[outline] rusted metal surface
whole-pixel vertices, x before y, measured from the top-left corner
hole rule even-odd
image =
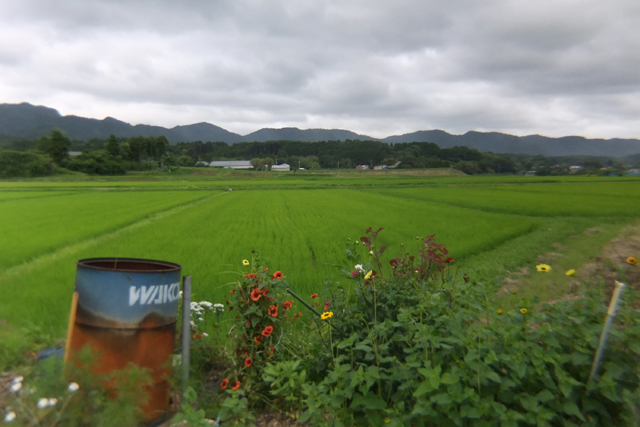
[[[97,258],[78,261],[75,290],[79,293],[76,318],[71,343],[71,352],[77,352],[87,345],[100,354],[94,368],[95,373],[105,373],[124,368],[131,362],[151,371],[152,385],[149,389],[149,402],[143,409],[150,422],[163,416],[169,405],[170,385],[168,379],[172,372],[170,360],[174,350],[180,288],[181,265],[159,261],[121,258]]]

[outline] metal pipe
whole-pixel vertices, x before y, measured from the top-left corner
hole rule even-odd
[[[295,293],[289,288],[285,290],[300,302],[307,308],[310,310],[319,317],[321,317],[321,314],[299,296]]]
[[[183,395],[186,391],[189,384],[190,366],[190,353],[191,331],[191,316],[190,312],[191,298],[191,275],[183,276],[183,288],[182,311],[182,353],[181,360],[183,371],[182,385]]]
[[[606,346],[606,342],[608,337],[609,331],[614,320],[620,296],[622,291],[626,285],[617,281],[615,283],[616,286],[608,309],[604,327],[600,337],[599,344],[595,354],[589,379],[590,382],[597,374],[601,360],[602,355]]]

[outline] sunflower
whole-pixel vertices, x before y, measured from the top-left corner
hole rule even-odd
[[[333,312],[329,311],[328,312],[324,312],[321,316],[321,318],[322,320],[326,320],[332,317],[333,316]]]
[[[256,288],[252,290],[251,295],[251,299],[254,301],[258,301],[263,294],[258,288]]]
[[[544,273],[551,271],[551,267],[549,265],[545,264],[540,264],[535,266],[538,272],[546,272]]]
[[[520,311],[522,314],[525,314],[529,311],[525,308],[521,308]]]
[[[262,335],[266,337],[271,335],[273,331],[273,327],[272,326],[268,326],[262,331]]]
[[[636,265],[638,264],[638,260],[634,257],[628,257],[626,260],[627,263],[631,265]]]
[[[245,258],[242,262],[242,263],[244,266],[248,266],[250,264],[248,260],[246,259]]]

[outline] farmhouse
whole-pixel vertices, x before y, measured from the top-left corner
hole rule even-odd
[[[229,168],[239,170],[243,170],[254,169],[250,161],[246,160],[229,160],[227,161],[212,161],[207,163],[209,167],[220,168]]]
[[[278,165],[273,165],[271,168],[272,171],[290,171],[291,169],[289,164],[285,163]]]

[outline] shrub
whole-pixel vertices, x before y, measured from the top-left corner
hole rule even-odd
[[[115,157],[104,150],[84,152],[77,157],[71,159],[67,162],[66,166],[68,169],[85,173],[92,175],[122,175],[126,173],[125,166],[121,157]]]
[[[0,178],[27,177],[49,176],[55,172],[55,167],[52,160],[45,156],[32,152],[24,152],[4,150],[0,152]]]

